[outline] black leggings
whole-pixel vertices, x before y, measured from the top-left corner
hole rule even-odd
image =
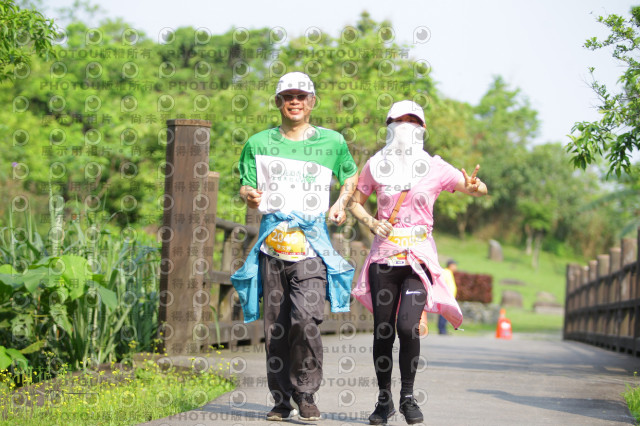
[[[385,264],[372,263],[368,271],[373,305],[374,325],[374,336],[373,351],[374,363],[379,389],[390,389],[393,363],[392,352],[396,330],[400,340],[399,361],[402,387],[401,394],[412,393],[420,352],[419,325],[420,318],[426,302],[426,291],[422,282],[417,274],[412,270],[411,266],[398,266],[392,267]],[[430,271],[423,266],[428,278],[432,282]]]

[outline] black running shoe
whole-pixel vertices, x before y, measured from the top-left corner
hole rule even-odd
[[[414,398],[412,396],[408,397],[402,397],[400,401],[400,406],[399,410],[404,416],[407,424],[414,424],[423,422],[423,415],[419,407]]]
[[[390,400],[385,403],[377,402],[374,412],[369,416],[369,423],[372,425],[379,425],[386,424],[389,418],[395,414],[395,409],[392,401]]]

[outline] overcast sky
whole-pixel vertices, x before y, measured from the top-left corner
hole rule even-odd
[[[596,21],[597,16],[613,13],[629,16],[631,6],[640,2],[617,0],[538,0],[534,1],[498,0],[427,1],[398,3],[386,1],[351,2],[343,0],[326,0],[310,3],[298,1],[246,1],[184,0],[179,2],[162,0],[110,0],[97,2],[108,17],[120,17],[155,40],[162,29],[184,26],[202,27],[215,34],[225,32],[233,27],[257,28],[282,26],[290,37],[302,35],[312,26],[337,37],[345,26],[355,24],[363,10],[367,10],[375,21],[391,20],[395,31],[395,42],[411,44],[410,57],[430,62],[433,76],[441,93],[451,98],[476,104],[484,93],[495,75],[501,75],[511,87],[520,89],[539,113],[541,128],[537,143],[552,141],[567,142],[567,135],[575,121],[598,119],[597,100],[588,84],[591,80],[587,67],[594,66],[599,80],[613,86],[622,71],[609,52],[591,52],[581,46],[588,37],[608,35],[605,26]],[[47,16],[56,18],[58,8],[72,5],[73,0],[43,0]],[[425,35],[424,26],[431,35],[425,44],[415,36],[419,32]]]

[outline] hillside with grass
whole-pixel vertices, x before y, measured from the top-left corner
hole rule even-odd
[[[507,314],[513,325],[514,333],[521,332],[531,333],[544,332],[560,332],[564,318],[560,315],[534,313],[533,308],[538,292],[547,292],[554,295],[558,303],[564,305],[565,297],[565,276],[567,263],[574,262],[585,263],[582,259],[564,257],[546,252],[540,254],[538,268],[533,268],[531,256],[526,255],[524,249],[503,244],[502,248],[504,260],[500,262],[489,260],[488,255],[489,241],[471,237],[463,240],[445,233],[434,233],[439,255],[440,263],[444,266],[448,259],[455,259],[458,264],[458,271],[476,274],[490,274],[493,278],[493,303],[500,304],[503,290],[513,290],[519,292],[523,300],[523,308],[507,308]],[[495,325],[484,325],[465,322],[463,326],[466,334],[495,331]],[[518,281],[519,285],[506,284],[505,281],[510,282]]]

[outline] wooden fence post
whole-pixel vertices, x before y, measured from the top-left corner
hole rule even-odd
[[[610,268],[609,273],[611,276],[610,286],[609,289],[607,302],[612,303],[619,302],[619,296],[620,294],[619,289],[620,285],[620,281],[616,273],[620,271],[621,261],[621,247],[614,247],[610,249]]]
[[[636,259],[636,240],[627,238],[621,240],[621,263],[620,267],[621,271],[620,282],[621,318],[619,333],[621,344],[628,351],[633,352],[635,344],[632,340],[633,336],[632,326],[634,319],[634,308],[625,304],[631,300],[631,283],[634,276],[633,271],[630,267]]]
[[[590,308],[591,306],[589,302],[589,271],[588,267],[584,266],[579,266],[578,272],[580,287],[580,300],[582,301],[581,305],[583,310],[580,316],[579,329],[584,330],[589,327],[589,316],[584,309]]]
[[[621,242],[621,269],[635,261],[637,256],[636,251],[637,249],[635,240],[630,238],[624,238]],[[625,273],[621,281],[621,300],[631,300],[631,283],[632,273]]]
[[[597,255],[597,296],[596,298],[598,306],[607,302],[606,295],[607,290],[606,277],[609,271],[609,255],[604,254],[600,255]],[[606,332],[606,316],[600,312],[595,315],[595,333],[604,335]]]
[[[620,271],[621,257],[621,251],[620,247],[614,247],[610,249],[610,267],[609,276],[610,274],[608,297],[607,302],[611,305],[616,304],[620,302],[620,277],[618,273]],[[609,347],[617,349],[619,347],[617,335],[619,336],[621,318],[619,309],[617,307],[609,306],[607,314],[607,327],[605,332],[609,337]]]
[[[207,297],[208,293],[204,277],[209,271],[212,259],[205,255],[205,246],[212,255],[215,233],[208,232],[206,225],[212,219],[206,214],[211,214],[212,201],[215,209],[216,196],[212,199],[207,197],[206,188],[209,176],[210,121],[177,119],[167,121],[167,142],[165,184],[165,202],[162,227],[158,230],[158,236],[162,243],[159,320],[163,334],[164,347],[169,355],[181,355],[200,352],[205,331],[202,326],[203,312],[210,310]]]
[[[563,338],[566,339],[569,337],[569,333],[572,333],[574,330],[574,322],[573,318],[570,314],[574,311],[574,306],[572,294],[573,290],[573,284],[570,271],[571,269],[571,264],[567,264],[565,275],[566,275],[566,280],[565,313],[565,319],[563,329]]]
[[[241,262],[244,258],[243,240],[250,238],[245,228],[238,226],[225,230],[225,236],[223,249],[221,271],[233,274],[241,266]],[[221,315],[218,319],[222,322],[229,322],[237,318],[233,318],[234,313],[233,300],[233,287],[229,285],[227,286],[220,286],[220,296],[219,303]]]
[[[211,305],[215,307],[215,302],[212,298],[212,283],[207,277],[210,271],[214,270],[213,258],[215,247],[215,242],[217,215],[217,208],[220,174],[209,170],[204,191],[197,196],[196,203],[199,197],[202,203],[206,200],[206,206],[203,210],[204,214],[204,222],[200,228],[204,227],[205,229],[199,232],[206,232],[207,238],[204,242],[202,261],[204,268],[201,268],[200,274],[202,286],[201,292],[194,296],[194,303],[201,313],[200,318],[200,322],[194,328],[193,336],[197,341],[199,352],[206,352],[212,343],[220,343],[214,338],[215,332],[210,325],[214,325],[214,313],[211,309]],[[204,200],[201,199],[204,195]]]
[[[640,227],[636,239],[622,239],[619,247],[610,248],[609,253],[598,255],[596,260],[589,261],[588,266],[567,265],[566,280],[567,289],[564,331],[564,338],[576,340],[618,351],[640,356],[640,251]]]
[[[587,285],[589,282],[589,272],[588,267],[579,265],[578,268],[579,283],[580,289],[580,298],[582,302],[581,306],[585,308],[590,307],[588,295],[588,289]]]
[[[589,290],[589,306],[595,306],[597,298],[597,284],[596,279],[597,281],[598,262],[595,260],[591,260],[589,263],[589,282],[592,283]]]

